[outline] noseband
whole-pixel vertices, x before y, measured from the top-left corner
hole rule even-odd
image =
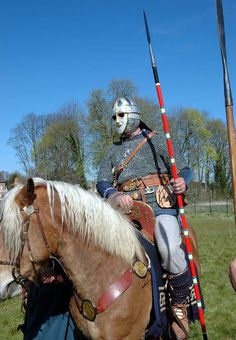
[[[31,215],[36,214],[37,223],[45,245],[48,251],[49,259],[56,260],[62,267],[64,271],[64,269],[62,265],[51,249],[47,240],[43,226],[40,217],[39,213],[39,209],[32,205],[19,209],[28,216],[27,217],[23,224],[23,228],[21,240],[21,248],[20,253],[17,258],[16,263],[13,264],[9,261],[0,261],[0,264],[15,265],[12,271],[12,275],[16,283],[21,285],[21,286],[25,287],[26,281],[30,281],[20,273],[20,259],[23,253],[25,247],[26,245],[29,254],[29,258],[32,264],[33,269],[37,278],[38,275],[35,265],[40,263],[34,259],[31,246],[29,240],[29,229],[31,221]],[[52,269],[54,266],[54,262],[52,262]]]

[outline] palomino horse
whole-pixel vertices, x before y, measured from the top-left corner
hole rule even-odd
[[[136,237],[133,227],[128,220],[99,197],[69,183],[48,181],[30,178],[25,186],[19,184],[4,197],[1,207],[1,227],[8,252],[12,262],[20,256],[21,274],[28,279],[35,280],[38,272],[51,258],[60,262],[64,270],[73,284],[75,293],[71,300],[70,310],[75,322],[86,336],[93,339],[119,340],[124,339],[135,340],[144,339],[146,329],[149,323],[152,300],[151,273],[147,270],[149,265],[142,248]]]
[[[3,236],[2,232],[0,232],[0,301],[3,300],[17,296],[21,294],[22,290],[21,286],[15,282],[12,274],[13,266],[13,262],[11,265],[10,260],[10,259],[4,243]]]
[[[19,185],[12,189],[3,199],[1,207],[1,227],[10,257],[13,262],[20,254],[21,260],[21,274],[30,279],[35,279],[35,274],[50,257],[57,257],[74,286],[75,293],[71,310],[73,318],[85,335],[93,339],[126,339],[135,340],[144,338],[145,329],[148,325],[152,302],[151,276],[149,272],[142,278],[135,274],[132,269],[136,260],[147,262],[140,245],[135,235],[132,225],[108,204],[95,195],[85,191],[79,187],[61,182],[52,182],[39,179],[29,180],[26,186]],[[77,306],[82,310],[86,318],[78,310]],[[86,320],[95,318],[93,322]],[[96,309],[92,306],[96,305]]]

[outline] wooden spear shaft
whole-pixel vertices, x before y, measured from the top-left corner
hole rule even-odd
[[[229,148],[230,159],[231,169],[232,183],[233,201],[235,221],[235,228],[236,226],[236,148],[235,127],[234,122],[233,103],[231,89],[227,64],[226,49],[225,40],[224,21],[222,4],[221,0],[215,0],[217,17],[219,38],[223,69],[224,87],[225,105],[226,115],[228,136]]]
[[[202,330],[203,339],[208,340],[204,316],[204,310],[203,310],[201,294],[194,262],[191,247],[189,232],[183,206],[183,200],[181,195],[177,193],[177,199],[180,215],[185,243],[189,261],[189,265],[192,277],[193,283],[197,304],[199,319]],[[173,148],[166,111],[164,106],[164,102],[161,89],[158,73],[154,56],[152,49],[151,40],[149,29],[145,12],[144,13],[144,19],[146,32],[149,48],[151,62],[155,83],[158,98],[162,117],[163,126],[165,134],[167,146],[168,151],[171,165],[172,174],[174,179],[178,178],[178,173],[175,161]]]

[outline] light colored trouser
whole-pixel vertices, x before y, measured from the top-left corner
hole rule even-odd
[[[182,272],[186,269],[187,265],[184,252],[180,246],[182,241],[180,233],[180,229],[178,221],[176,217],[171,215],[161,215],[157,216],[156,215],[155,236],[157,244],[162,260],[162,267],[167,271],[172,274],[178,274]]]

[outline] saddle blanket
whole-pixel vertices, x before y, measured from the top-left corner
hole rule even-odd
[[[152,339],[156,337],[164,336],[168,331],[168,323],[171,318],[170,305],[171,300],[168,291],[168,284],[167,275],[161,266],[161,258],[156,247],[141,234],[137,229],[136,234],[140,242],[145,250],[147,254],[150,259],[151,265],[152,282],[153,302],[153,308],[151,314],[151,320],[148,329],[147,328],[145,339]],[[194,287],[192,284],[189,290],[189,294],[187,298],[187,304],[186,302],[188,319],[190,323],[195,321],[199,319],[198,312],[197,301],[195,295]],[[202,305],[204,306],[202,294],[201,295]],[[188,263],[188,258],[185,250],[186,258]]]

